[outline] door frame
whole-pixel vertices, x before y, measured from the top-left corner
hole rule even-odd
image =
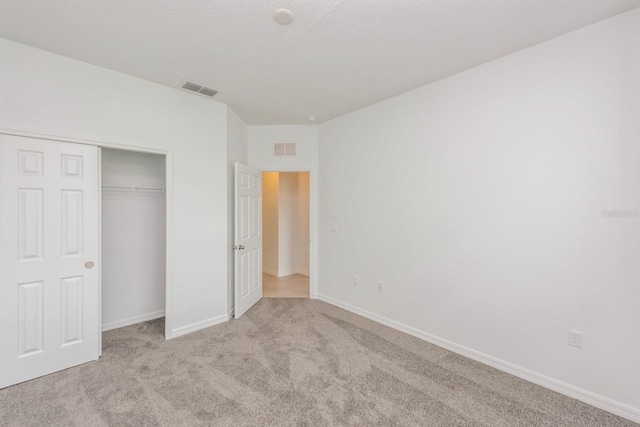
[[[318,183],[317,174],[315,168],[311,166],[291,167],[290,168],[279,166],[266,167],[252,166],[257,168],[262,172],[305,172],[309,173],[309,269],[309,299],[318,299],[318,270],[317,266],[318,246],[318,190]]]
[[[87,145],[119,150],[161,155],[165,156],[165,181],[166,237],[165,258],[166,269],[165,274],[166,278],[165,301],[165,339],[172,339],[173,315],[173,223],[173,153],[167,150],[153,149],[127,144],[118,144],[102,141],[43,134],[0,128],[0,134],[34,138],[54,141]],[[100,232],[98,237],[99,249],[99,277],[98,281],[99,295],[99,332],[100,354],[102,354],[102,231],[101,197],[102,191],[101,149],[98,155],[98,224]]]

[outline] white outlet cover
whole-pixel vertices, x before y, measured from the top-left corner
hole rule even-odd
[[[571,330],[569,330],[569,334],[568,338],[569,342],[569,345],[578,348],[582,348],[583,346],[583,336],[582,332]]]

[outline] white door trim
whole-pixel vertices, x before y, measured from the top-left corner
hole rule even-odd
[[[173,156],[172,151],[156,149],[151,149],[135,145],[128,145],[96,140],[85,139],[43,134],[12,129],[0,128],[0,134],[19,136],[55,141],[81,144],[97,146],[97,147],[139,152],[144,153],[165,155],[165,176],[166,239],[166,285],[165,330],[165,339],[173,338],[173,291],[174,287],[173,248]],[[102,294],[102,289],[101,270],[99,277],[100,303],[100,308],[102,304],[101,298]],[[99,226],[101,227],[102,218],[99,212]],[[99,235],[99,244],[101,249],[102,242],[101,235]],[[100,328],[102,327],[102,314],[100,311]],[[99,182],[101,186],[101,171],[100,169]],[[100,336],[102,332],[100,329]]]
[[[310,299],[319,299],[318,284],[318,265],[317,261],[318,251],[318,214],[318,179],[316,169],[312,166],[304,166],[287,168],[278,166],[270,167],[260,167],[256,167],[263,172],[309,172],[309,188],[310,193],[309,204],[309,220],[310,224],[309,229],[310,238],[309,253],[309,283]]]

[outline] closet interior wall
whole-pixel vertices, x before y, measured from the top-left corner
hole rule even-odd
[[[165,156],[112,149],[102,149],[101,159],[102,165],[102,330],[108,330],[161,317],[165,315],[166,233],[165,169]]]

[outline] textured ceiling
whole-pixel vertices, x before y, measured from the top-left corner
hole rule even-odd
[[[640,6],[639,0],[258,0],[0,0],[0,37],[15,41],[179,89],[183,78],[220,90],[215,100],[229,104],[248,124],[306,124],[306,116],[315,115],[322,122],[485,62]],[[273,12],[280,7],[289,8],[296,17],[292,24],[282,27],[272,19]]]

